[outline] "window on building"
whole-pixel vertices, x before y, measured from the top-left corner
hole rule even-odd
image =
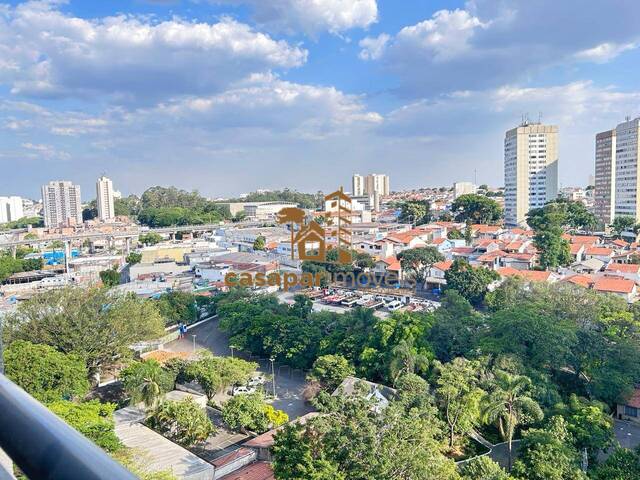
[[[633,407],[626,405],[625,404],[624,411],[625,416],[634,417],[638,417],[638,409],[635,407]]]

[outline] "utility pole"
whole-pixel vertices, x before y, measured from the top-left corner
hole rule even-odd
[[[273,395],[274,399],[277,398],[276,393],[275,377],[274,362],[275,358],[273,357],[270,358],[272,374],[272,379]]]

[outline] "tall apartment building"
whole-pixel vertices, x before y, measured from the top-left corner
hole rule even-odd
[[[377,193],[381,196],[389,195],[389,176],[384,174],[370,174],[366,176],[364,186],[364,193],[369,194],[373,194]]]
[[[478,191],[476,185],[471,182],[455,182],[453,185],[453,189],[454,199],[455,199],[462,195],[469,194],[474,194]]]
[[[558,126],[525,123],[506,132],[504,143],[505,208],[505,224],[509,226],[523,226],[526,222],[526,215],[530,209],[541,207],[548,201],[555,199],[558,194]]]
[[[352,192],[351,190],[352,197],[360,197],[364,195],[364,177],[358,174],[354,174],[352,178]]]
[[[7,196],[9,197],[0,196],[0,224],[10,222],[16,221],[20,218],[24,217],[23,202],[22,198],[18,196]]]
[[[82,211],[80,190],[80,186],[76,185],[69,181],[52,181],[47,184],[42,186],[42,197],[44,213],[44,222],[46,227],[54,227],[68,225],[78,224],[82,223]]]
[[[96,199],[98,215],[98,219],[102,222],[107,222],[115,219],[114,198],[114,193],[113,184],[110,179],[103,175],[96,181]]]
[[[616,129],[600,132],[596,135],[595,146],[595,172],[594,213],[602,225],[609,225],[614,219],[615,199],[616,147]]]
[[[615,181],[614,216],[632,216],[636,222],[640,221],[640,182],[638,177],[640,160],[639,138],[640,134],[640,117],[632,120],[628,120],[618,125],[615,130],[616,141],[615,146],[616,157],[615,162]]]

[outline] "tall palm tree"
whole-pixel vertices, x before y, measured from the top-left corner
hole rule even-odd
[[[511,374],[503,371],[496,371],[495,376],[495,387],[493,391],[485,396],[483,400],[482,416],[486,423],[498,422],[498,428],[503,439],[508,442],[509,470],[512,466],[512,440],[517,427],[540,421],[543,417],[542,410],[535,400],[528,396],[528,391],[532,381],[525,376]]]
[[[157,361],[150,360],[141,363],[135,375],[135,378],[130,381],[130,387],[131,403],[136,403],[141,402],[148,408],[155,407],[163,393],[162,383],[162,379],[164,372],[161,365]]]

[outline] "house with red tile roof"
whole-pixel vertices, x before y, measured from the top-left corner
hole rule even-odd
[[[481,238],[496,238],[504,231],[503,227],[496,225],[473,224],[471,227],[472,235]]]
[[[532,253],[506,253],[501,260],[501,264],[506,267],[512,267],[517,269],[528,270],[532,269],[536,264],[537,258],[536,254]]]
[[[635,282],[640,282],[640,264],[632,264],[610,263],[605,269],[605,273],[608,275],[616,275],[631,280]]]
[[[628,279],[604,276],[597,279],[594,284],[593,289],[600,292],[607,293],[611,293],[623,297],[630,303],[636,300],[637,296],[637,287],[635,282]]]
[[[592,288],[595,282],[594,278],[590,275],[586,274],[578,274],[567,277],[565,277],[562,281],[569,283],[586,288]]]
[[[580,262],[585,259],[584,258],[584,254],[586,249],[584,244],[578,243],[573,243],[569,245],[570,251],[571,254],[574,259],[575,262]]]
[[[589,245],[596,245],[601,243],[601,238],[597,236],[577,235],[573,235],[563,234],[563,238],[567,239],[571,243],[579,243]]]
[[[388,273],[393,273],[398,275],[398,278],[401,278],[402,270],[400,262],[395,256],[390,256],[392,257],[383,258],[375,262],[374,269],[373,268],[374,273],[380,275],[384,275]]]
[[[236,471],[222,477],[216,477],[220,480],[275,480],[274,472],[269,462],[258,461],[245,466]]]
[[[558,275],[552,272],[548,271],[526,270],[521,270],[510,267],[502,267],[497,269],[497,273],[503,277],[512,277],[514,276],[522,278],[528,282],[546,282],[551,283],[558,280]]]
[[[584,254],[586,259],[596,258],[607,264],[611,261],[614,254],[614,250],[606,247],[596,246],[588,246],[585,250]]]
[[[450,269],[453,263],[454,262],[450,260],[435,263],[431,268],[428,273],[426,280],[425,278],[424,290],[431,290],[435,288],[440,288],[444,285],[446,285],[445,275],[446,271]]]
[[[640,424],[640,389],[638,385],[624,403],[618,403],[616,406],[616,417],[620,420],[624,420],[639,424]]]

